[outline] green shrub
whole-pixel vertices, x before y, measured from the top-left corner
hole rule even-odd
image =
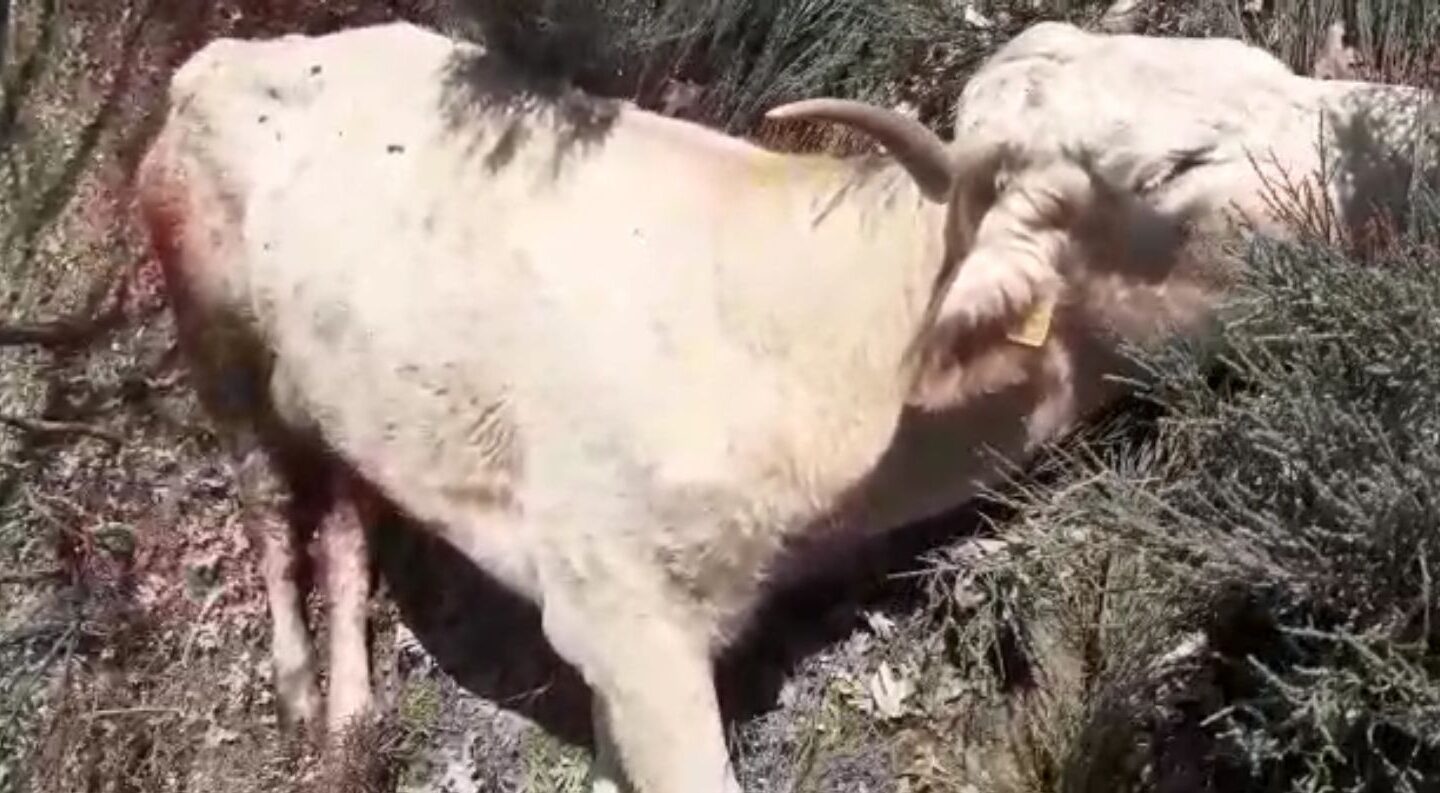
[[[677,0],[661,3],[603,0],[584,4],[573,0],[461,0],[460,6],[483,38],[530,68],[571,79],[591,91],[634,98],[647,107],[655,105],[667,78],[693,81],[705,87],[698,114],[706,122],[733,132],[751,130],[767,107],[792,99],[830,94],[892,105],[904,99],[917,106],[922,117],[946,133],[953,103],[965,76],[999,45],[1035,20],[1093,15],[1099,1],[1038,3],[1015,0],[977,3],[978,11],[993,23],[980,27],[966,20],[965,4],[944,0]]]
[[[1013,598],[1032,623],[1057,618],[1075,632],[1108,631],[1085,706],[1090,721],[1074,738],[1072,784],[1114,771],[1105,754],[1146,733],[1157,764],[1160,743],[1174,743],[1178,721],[1199,737],[1191,763],[1229,790],[1435,790],[1440,783],[1440,441],[1440,226],[1440,202],[1429,198],[1401,242],[1366,266],[1320,244],[1254,244],[1233,318],[1214,347],[1184,344],[1135,353],[1146,374],[1139,398],[1151,410],[1125,412],[1081,443],[1057,448],[1048,469],[1058,482],[1020,484],[1005,500],[1019,509],[1005,535],[1015,543],[985,574],[1023,584]],[[1199,633],[1203,650],[1157,666],[1156,657]],[[1101,603],[1104,613],[1072,607],[1078,602]]]

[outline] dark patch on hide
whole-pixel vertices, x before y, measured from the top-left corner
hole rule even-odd
[[[316,308],[314,319],[314,329],[317,336],[324,343],[332,347],[337,346],[351,325],[350,310],[345,303],[336,301],[324,303]]]
[[[517,120],[508,124],[490,152],[485,156],[484,164],[488,173],[494,173],[507,166],[513,160],[528,134],[527,129]]]
[[[532,127],[551,131],[555,143],[549,154],[551,179],[558,179],[569,162],[602,146],[620,113],[622,105],[618,100],[591,96],[560,80],[530,75],[494,53],[467,50],[457,53],[446,67],[441,111],[450,130],[459,136],[474,135],[468,143],[472,150],[489,143],[489,150],[482,162],[492,174],[510,165],[527,141],[535,139]],[[495,136],[495,129],[504,130]]]

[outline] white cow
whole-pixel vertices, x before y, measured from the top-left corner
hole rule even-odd
[[[1215,267],[1174,224],[1251,185],[1239,177],[1167,172],[1163,191],[1112,177],[1149,173],[1177,149],[1143,127],[1065,132],[1084,112],[1029,113],[1025,97],[1049,89],[1017,65],[1047,41],[1071,42],[1055,27],[1021,37],[967,88],[955,148],[899,113],[825,99],[776,113],[836,119],[876,138],[894,159],[851,160],[777,154],[698,126],[528,80],[483,51],[404,23],[321,36],[210,43],[172,77],[169,117],[139,170],[140,202],[162,263],[185,350],[208,408],[231,431],[243,495],[261,539],[279,700],[289,715],[309,720],[319,707],[310,645],[294,578],[295,536],[282,512],[288,497],[329,512],[323,529],[331,628],[328,723],[337,729],[368,706],[364,514],[376,499],[388,500],[540,608],[545,635],[595,690],[596,790],[629,785],[648,793],[736,791],[716,706],[710,659],[739,631],[775,571],[838,537],[887,529],[955,507],[997,476],[999,459],[1020,460],[1116,396],[1117,343],[1201,330],[1216,296]],[[1158,108],[1121,105],[1110,116],[1151,119]],[[1197,103],[1179,105],[1170,116],[1204,111]],[[1156,79],[1195,81],[1157,67]]]

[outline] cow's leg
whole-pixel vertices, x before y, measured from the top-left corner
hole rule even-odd
[[[617,567],[573,587],[545,587],[543,614],[544,632],[560,653],[580,670],[596,695],[597,741],[601,754],[592,783],[594,792],[631,789],[644,793],[738,793],[739,788],[731,770],[714,687],[712,666],[704,631],[675,614],[677,595],[641,585]],[[618,779],[617,764],[629,780]]]
[[[336,475],[333,503],[321,526],[321,541],[324,554],[330,637],[329,658],[330,680],[327,701],[327,728],[331,735],[338,737],[353,718],[366,712],[372,703],[366,635],[370,578],[366,528],[373,511],[368,503],[369,495],[350,473]]]
[[[239,454],[237,480],[247,525],[261,552],[261,571],[269,605],[272,633],[271,642],[274,679],[281,719],[291,724],[312,725],[318,713],[320,699],[316,679],[312,644],[304,615],[304,599],[300,584],[304,557],[296,516],[297,484],[275,457],[257,445],[252,445]]]
[[[591,793],[622,793],[630,789],[623,770],[616,745],[605,714],[601,698],[597,695],[592,695],[592,716],[594,751],[590,787]]]

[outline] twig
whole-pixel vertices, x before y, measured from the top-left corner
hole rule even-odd
[[[187,666],[189,661],[194,642],[211,609],[228,590],[224,587],[216,587],[206,598],[199,613],[195,619],[194,623],[185,640],[181,654],[180,665]]]
[[[12,346],[31,345],[52,348],[72,346],[89,341],[112,327],[122,315],[113,306],[97,314],[85,313],[81,315],[41,321],[0,324],[0,346]]]
[[[72,628],[64,623],[52,622],[44,622],[27,626],[0,636],[0,649],[7,649],[37,639],[58,634],[62,640],[67,637]]]
[[[16,323],[0,325],[0,346],[36,345],[45,346],[59,346],[71,342],[83,334],[84,326],[73,317],[55,320]]]
[[[102,718],[130,715],[184,715],[181,710],[171,707],[143,707],[138,707],[107,709],[93,711],[85,716],[86,721]]]
[[[39,687],[41,676],[55,660],[63,645],[64,651],[64,671],[68,678],[69,662],[74,650],[76,629],[75,622],[71,623],[65,626],[63,634],[52,644],[38,665],[32,666],[30,672],[33,680],[38,681],[29,688],[30,693]],[[17,708],[12,711],[0,731],[9,734],[18,720],[24,709]],[[14,637],[6,637],[13,640]]]
[[[64,570],[57,568],[53,569],[13,574],[0,574],[0,585],[11,584],[28,584],[47,580],[63,578],[65,574]]]
[[[121,323],[125,318],[124,305],[129,292],[133,271],[125,271],[92,292],[85,307],[68,316],[47,320],[0,323],[0,347],[30,345],[51,349],[73,347],[92,341]]]
[[[6,48],[8,42],[10,26],[9,27],[10,13],[10,0],[0,0],[0,73],[3,73],[5,64]]]
[[[92,425],[75,422],[55,421],[17,416],[8,414],[0,414],[0,425],[7,426],[30,435],[43,436],[83,435],[106,441],[115,446],[123,445],[123,440],[119,435]]]
[[[1104,640],[1106,615],[1109,605],[1112,552],[1107,550],[1099,565],[1100,584],[1089,622],[1084,628],[1082,647],[1083,668],[1082,675],[1082,689],[1088,694],[1092,692],[1103,670],[1105,663],[1105,644]]]

